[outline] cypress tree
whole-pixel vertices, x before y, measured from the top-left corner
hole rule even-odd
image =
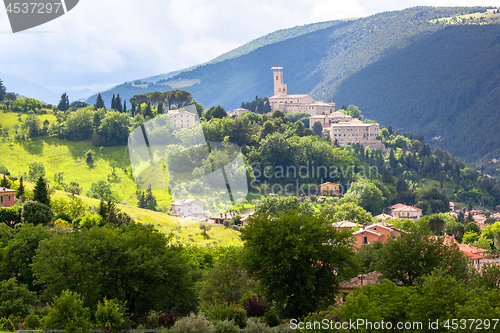
[[[149,117],[149,119],[153,118],[152,110],[151,106],[151,102],[148,102],[145,109],[144,114],[144,118]]]
[[[135,103],[132,103],[131,108],[131,116],[134,117],[135,117],[136,110],[136,106]]]
[[[111,104],[111,109],[115,109],[116,111],[116,105],[115,101],[116,102],[115,96],[113,93]]]
[[[50,205],[50,199],[49,197],[47,185],[45,180],[44,177],[40,176],[37,181],[34,190],[34,200],[39,202],[48,206]]]
[[[20,182],[20,183],[16,193],[16,198],[21,198],[25,193],[25,187],[23,183],[23,178],[21,175]]]
[[[102,108],[106,109],[104,101],[100,93],[99,93],[96,99],[96,102],[94,106],[95,108],[95,110],[97,110],[101,108]]]
[[[122,112],[123,108],[122,107],[122,103],[121,98],[119,94],[118,93],[115,99],[115,110],[120,111],[118,112]]]
[[[126,100],[124,100],[123,107],[123,112],[127,112],[127,105]]]
[[[6,175],[4,175],[2,180],[0,180],[0,187],[10,188],[10,182],[6,177]]]

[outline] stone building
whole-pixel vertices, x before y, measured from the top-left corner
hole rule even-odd
[[[283,74],[282,67],[272,67],[273,72],[274,92],[274,96],[269,99],[270,106],[272,111],[279,110],[289,113],[308,113],[312,115],[320,115],[329,114],[335,111],[335,103],[327,103],[320,101],[315,101],[309,94],[304,94],[288,95],[287,90],[287,84],[283,82]]]

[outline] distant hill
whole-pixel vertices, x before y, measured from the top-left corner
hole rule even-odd
[[[3,73],[0,73],[0,78],[3,82],[4,86],[6,87],[8,92],[14,92],[20,95],[35,98],[46,103],[57,104],[60,98],[56,93],[49,89],[41,85],[19,77]]]
[[[244,101],[254,100],[255,96],[269,96],[273,94],[270,66],[283,66],[285,80],[288,84],[289,93],[309,93],[318,100],[335,101],[339,107],[344,104],[358,104],[368,118],[377,120],[382,124],[425,135],[428,141],[445,148],[466,160],[476,160],[487,154],[499,154],[500,142],[492,128],[498,128],[500,120],[490,116],[500,109],[497,102],[500,98],[498,71],[500,64],[498,45],[500,41],[500,25],[457,25],[464,23],[494,23],[500,15],[489,13],[487,20],[481,19],[483,7],[452,8],[416,7],[400,11],[383,13],[351,21],[332,21],[278,31],[258,39],[200,66],[119,85],[103,93],[106,103],[110,102],[112,94],[119,94],[124,99],[139,93],[158,90],[185,89],[206,107],[219,104],[228,109],[237,108]],[[95,95],[86,102],[94,104]],[[440,137],[438,141],[431,141],[431,137]],[[485,119],[489,126],[481,127]],[[483,133],[477,134],[479,127]],[[456,130],[463,126],[465,130]]]

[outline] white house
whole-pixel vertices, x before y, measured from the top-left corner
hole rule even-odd
[[[168,110],[166,114],[170,117],[171,127],[174,129],[186,128],[190,128],[194,126],[196,122],[197,115],[193,113],[184,110],[178,111],[180,110]]]
[[[172,209],[172,215],[180,217],[191,217],[202,220],[206,219],[208,212],[206,211],[206,207],[205,203],[199,200],[195,199],[188,199],[184,200],[179,200],[175,202],[171,203]]]
[[[398,219],[409,219],[415,221],[422,217],[422,209],[411,206],[409,206],[402,204],[397,204],[387,208],[390,210],[390,211],[393,218]]]

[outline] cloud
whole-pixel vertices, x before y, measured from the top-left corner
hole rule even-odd
[[[0,68],[6,73],[19,76],[47,86],[62,87],[109,85],[157,74],[165,73],[195,65],[212,59],[251,40],[276,30],[319,21],[364,16],[382,11],[400,9],[416,5],[488,5],[492,1],[434,0],[423,1],[411,0],[400,1],[390,0],[375,1],[361,0],[346,1],[334,0],[151,0],[146,1],[132,0],[82,0],[72,11],[55,20],[25,32],[12,34],[5,11],[0,10],[0,40],[2,47],[0,54]]]

